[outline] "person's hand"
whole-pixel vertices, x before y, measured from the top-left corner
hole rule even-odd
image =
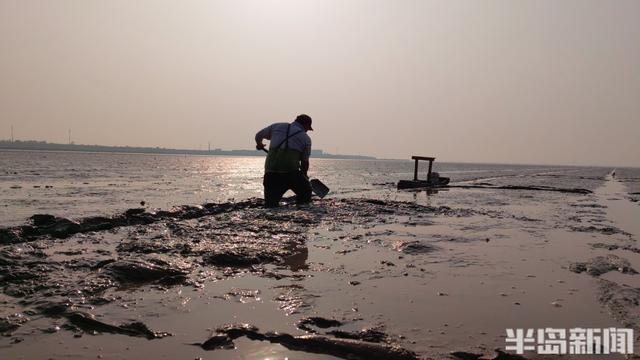
[[[261,150],[265,149],[266,145],[265,144],[261,142],[262,143],[258,143],[256,144],[256,148],[257,150]]]

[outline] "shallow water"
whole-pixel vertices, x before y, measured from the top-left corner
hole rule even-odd
[[[34,213],[47,213],[67,217],[110,214],[140,205],[143,200],[146,207],[167,209],[175,205],[198,204],[262,196],[263,157],[187,156],[96,153],[0,151],[0,224],[6,226],[22,223]],[[611,169],[549,166],[443,163],[436,161],[434,169],[454,182],[485,181],[497,184],[527,184],[594,189]],[[394,196],[397,180],[413,178],[413,162],[396,160],[345,160],[311,159],[310,176],[319,178],[332,189],[331,196],[366,196],[369,191],[388,190],[388,196]]]

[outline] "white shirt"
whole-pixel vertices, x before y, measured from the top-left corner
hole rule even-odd
[[[291,149],[299,151],[302,153],[302,160],[308,160],[311,152],[311,139],[304,130],[303,125],[297,122],[290,123],[275,123],[259,131],[255,137],[256,142],[259,143],[264,139],[270,140],[269,149],[271,150],[281,144],[280,148],[284,149],[287,145],[285,140],[287,135],[287,129],[290,124],[289,135],[296,134],[288,138],[288,147]]]

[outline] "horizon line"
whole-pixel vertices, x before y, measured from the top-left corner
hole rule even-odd
[[[0,142],[0,151],[6,150],[13,151],[71,152],[88,153],[132,154],[149,155],[179,155],[202,156],[249,156],[251,157],[263,154],[260,150],[242,149],[235,149],[227,150],[219,148],[208,150],[184,149],[159,147],[120,145],[78,144],[73,143],[69,144],[55,143],[49,142],[45,140],[18,140],[2,139]],[[633,166],[629,165],[611,165],[589,164],[584,165],[539,163],[498,162],[484,161],[454,161],[444,160],[439,163],[490,165],[538,166],[569,167],[581,167],[618,168],[630,168],[639,169],[640,165]],[[318,154],[311,154],[311,158],[321,159],[348,160],[387,161],[412,161],[409,156],[406,158],[380,158],[368,155],[342,154],[336,154],[328,153],[318,149],[322,153]],[[26,143],[48,145],[52,145],[60,148],[56,149],[7,147],[1,145],[4,143],[14,144],[17,143]],[[64,147],[84,147],[92,147],[122,149],[132,149],[149,150],[149,152],[139,151],[133,151],[129,152],[123,151],[88,150],[70,149]],[[166,152],[155,152],[152,150],[160,150]],[[212,152],[223,152],[217,154]]]

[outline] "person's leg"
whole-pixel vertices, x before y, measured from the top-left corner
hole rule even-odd
[[[283,178],[283,174],[267,172],[264,176],[263,183],[264,189],[265,207],[277,207],[282,197],[287,190],[286,179]]]
[[[308,203],[311,201],[312,189],[308,180],[301,172],[297,172],[290,175],[290,187],[296,195],[296,203],[301,204]]]

